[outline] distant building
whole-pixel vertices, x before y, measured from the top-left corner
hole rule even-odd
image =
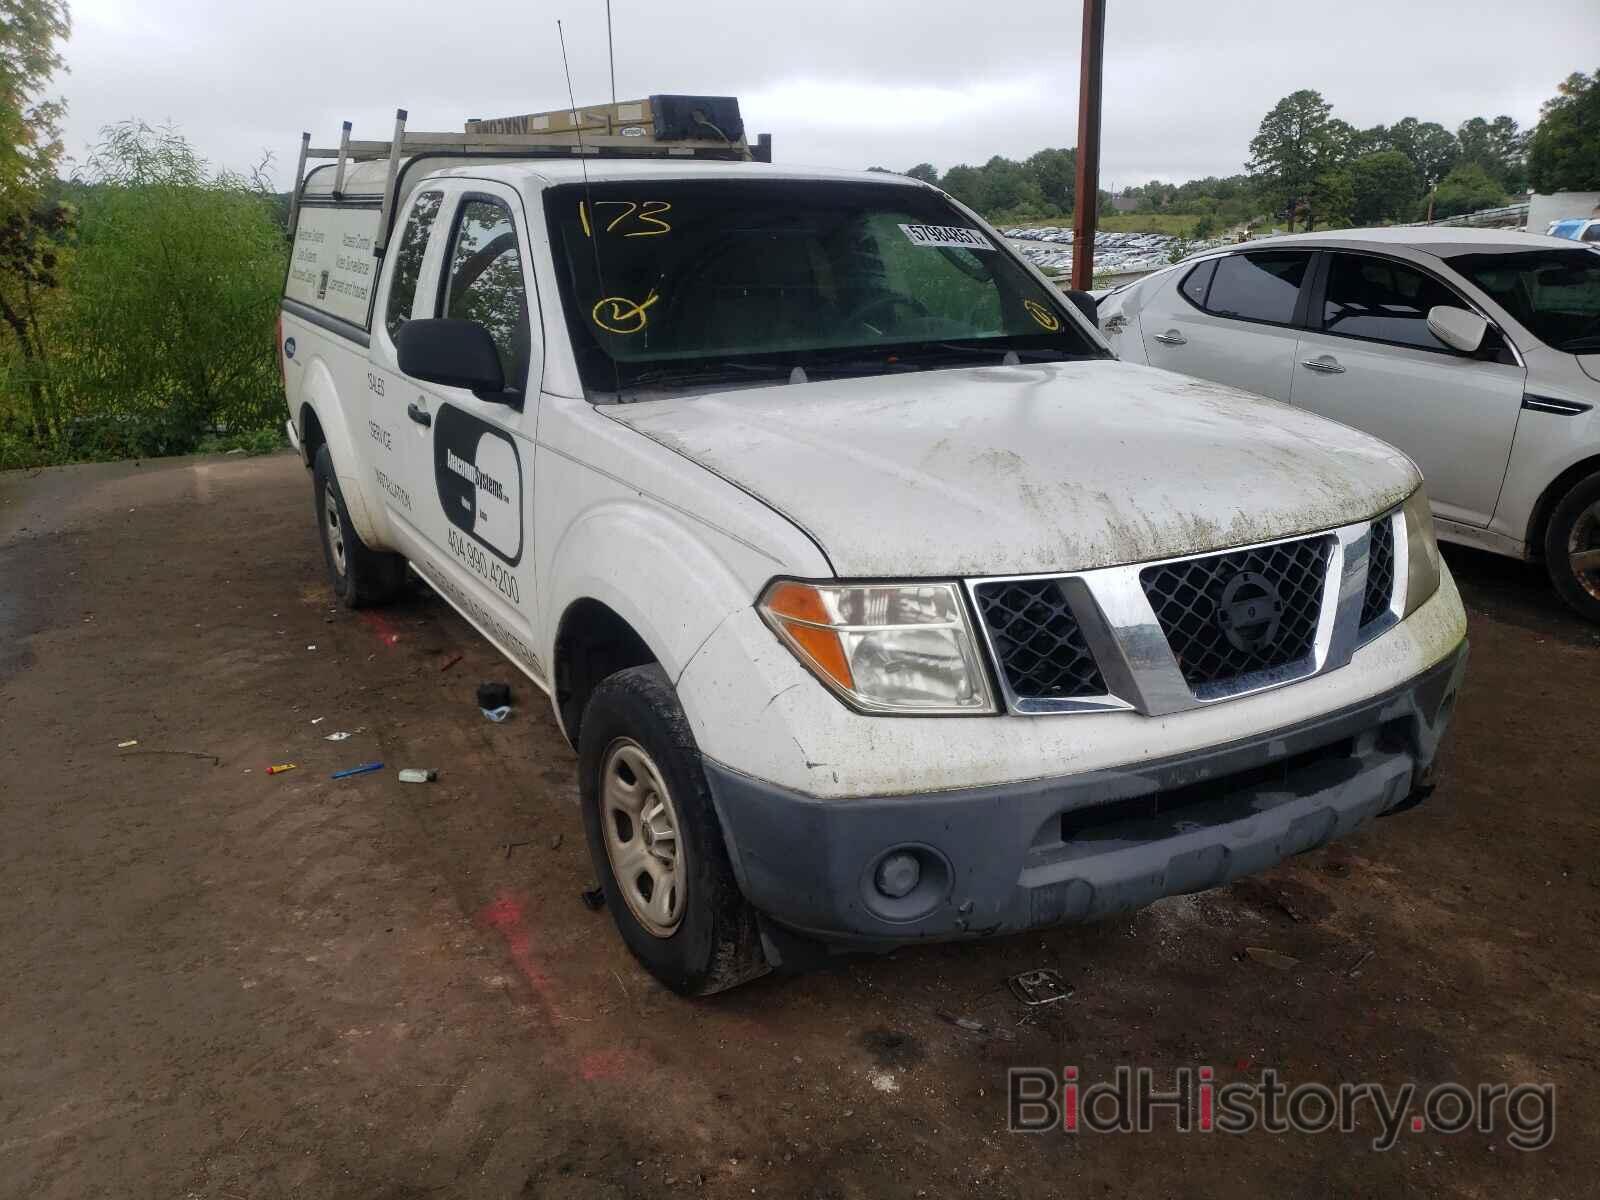
[[[1112,210],[1119,213],[1129,213],[1137,210],[1139,201],[1136,197],[1130,197],[1114,196],[1111,201]]]

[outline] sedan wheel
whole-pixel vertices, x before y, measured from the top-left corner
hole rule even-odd
[[[1569,565],[1575,579],[1588,594],[1600,601],[1600,499],[1581,512],[1572,527],[1567,546]]]

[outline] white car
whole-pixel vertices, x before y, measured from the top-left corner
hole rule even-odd
[[[304,454],[333,592],[351,607],[392,599],[409,568],[544,690],[577,753],[580,803],[594,866],[623,940],[675,990],[702,994],[839,947],[972,937],[1092,918],[1258,871],[1425,797],[1464,671],[1466,616],[1436,546],[1419,473],[1381,440],[1226,388],[1209,387],[1115,360],[1089,322],[978,218],[935,188],[902,177],[711,160],[663,132],[663,113],[710,113],[712,156],[741,158],[737,109],[712,99],[659,97],[585,112],[584,156],[500,129],[543,128],[567,113],[497,122],[485,155],[460,149],[473,132],[347,144],[299,185],[280,334],[291,436]]]
[[[1198,257],[1119,290],[1097,308],[1101,329],[1121,358],[1239,387],[1375,434],[1406,452],[1424,472],[1440,538],[1545,563],[1557,591],[1578,613],[1600,621],[1600,308],[1600,250],[1560,239],[1494,230],[1393,228],[1273,237]]]

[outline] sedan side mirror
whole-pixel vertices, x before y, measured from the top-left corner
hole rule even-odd
[[[505,393],[504,375],[497,349],[487,329],[476,321],[442,318],[408,319],[395,336],[400,372],[426,382],[469,389],[484,399],[511,402],[515,399]]]
[[[1098,302],[1090,293],[1079,290],[1067,290],[1065,294],[1067,299],[1074,305],[1092,326],[1098,328],[1098,317],[1097,312]]]
[[[1452,306],[1435,306],[1428,313],[1427,324],[1430,331],[1447,345],[1464,353],[1476,353],[1482,345],[1488,329],[1488,322],[1477,314],[1463,308]]]

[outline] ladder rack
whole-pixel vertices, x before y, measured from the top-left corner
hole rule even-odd
[[[469,119],[464,132],[407,132],[407,110],[398,108],[391,140],[352,140],[352,122],[344,121],[337,147],[312,147],[310,132],[302,133],[295,187],[290,196],[289,228],[291,237],[296,229],[308,160],[333,160],[336,164],[332,195],[342,199],[349,164],[387,159],[388,166],[374,253],[383,255],[396,198],[397,179],[406,158],[428,155],[515,157],[569,157],[685,158],[771,162],[771,136],[762,133],[753,149],[746,141],[736,99],[712,97],[653,96],[646,100],[488,120]]]

